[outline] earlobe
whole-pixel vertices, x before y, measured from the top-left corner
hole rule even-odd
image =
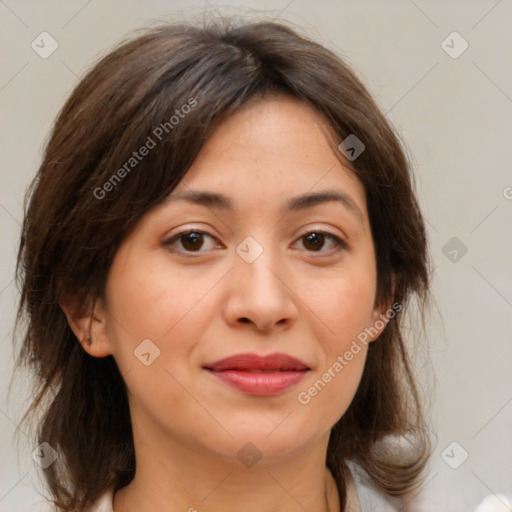
[[[372,340],[373,341],[378,339],[388,324],[390,319],[392,317],[390,313],[392,307],[388,306],[390,307],[380,308],[374,314],[374,324],[373,322],[374,329],[378,332]]]
[[[396,303],[377,304],[374,308],[371,317],[371,325],[368,329],[370,335],[369,340],[371,342],[376,341],[380,336],[392,318],[402,309],[401,305],[395,302]]]
[[[380,336],[389,322],[402,308],[401,304],[395,303],[391,304],[392,300],[389,303],[381,304],[376,303],[372,313],[371,324],[368,329],[370,335],[369,340],[371,342],[376,341]],[[394,298],[396,289],[396,282],[397,278],[395,274],[391,274],[391,297]]]
[[[375,308],[372,314],[370,324],[366,330],[369,336],[368,339],[369,343],[376,341],[380,336],[388,323],[389,319],[385,312],[382,308]]]
[[[111,344],[108,338],[106,330],[106,315],[103,307],[100,301],[96,300],[85,306],[78,304],[73,299],[59,302],[59,304],[67,319],[68,324],[85,351],[91,356],[101,358],[112,354]]]

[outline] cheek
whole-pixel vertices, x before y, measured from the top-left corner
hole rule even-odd
[[[309,295],[307,304],[318,316],[316,338],[322,346],[322,353],[319,366],[299,391],[297,397],[298,403],[312,414],[316,410],[324,425],[333,426],[345,412],[350,404],[357,390],[365,364],[368,347],[368,343],[364,337],[365,329],[370,326],[374,305],[376,286],[376,274],[373,270],[373,259],[365,259],[361,265],[354,265],[350,271],[341,271],[334,277],[325,282],[318,292]]]
[[[299,403],[303,405],[314,403],[320,407],[329,404],[333,418],[338,419],[347,408],[356,392],[364,367],[367,351],[367,345],[354,343],[347,347],[347,350],[335,355],[330,363],[317,371],[308,384],[298,396]]]
[[[344,351],[353,339],[370,325],[373,316],[376,287],[376,278],[369,265],[358,272],[340,272],[340,276],[325,282],[325,286],[318,288],[317,292],[309,295],[308,301],[313,311],[318,312],[318,316],[326,330],[327,334],[324,338],[326,353]]]
[[[150,339],[161,352],[159,359],[160,364],[171,351],[175,355],[191,349],[191,344],[197,340],[209,319],[206,309],[208,305],[208,293],[219,278],[215,276],[197,277],[197,272],[194,279],[187,276],[187,268],[180,272],[170,272],[165,257],[123,259],[123,254],[119,252],[119,259],[113,264],[107,285],[108,307],[111,319],[108,325],[108,335],[113,345],[114,355],[119,365],[127,368],[138,367],[133,351],[145,340]],[[170,347],[169,340],[181,340]]]
[[[112,266],[108,294],[112,320],[109,324],[108,335],[113,345],[114,357],[128,389],[133,422],[148,417],[157,424],[168,424],[169,403],[185,414],[193,414],[201,416],[202,412],[181,386],[188,388],[192,362],[191,354],[211,320],[211,304],[209,292],[218,280],[219,276],[188,277],[186,271],[170,273],[164,258],[154,258],[142,266],[142,258],[124,263],[121,259]]]
[[[323,352],[322,362],[311,375],[298,392],[297,399],[299,406],[305,409],[309,417],[319,418],[317,428],[322,429],[329,429],[344,415],[355,395],[364,369],[368,347],[367,343],[358,339],[358,335],[362,332],[366,324],[362,321],[368,317],[355,318],[349,309],[339,315],[337,327],[338,336],[327,336],[322,338]]]
[[[196,279],[192,282],[187,278],[186,271],[170,273],[161,258],[134,259],[126,264],[113,265],[111,275],[109,279],[110,289],[110,308],[115,319],[121,327],[125,327],[130,336],[137,339],[151,338],[157,340],[161,340],[185,318],[188,312],[198,306],[212,284],[206,283],[207,279]]]

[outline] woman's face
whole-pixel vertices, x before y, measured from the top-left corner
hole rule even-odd
[[[118,250],[108,278],[105,302],[99,312],[101,324],[94,326],[92,355],[113,354],[128,388],[134,435],[145,438],[147,443],[177,443],[197,452],[231,458],[263,454],[263,461],[286,457],[319,443],[326,443],[330,429],[345,412],[358,388],[368,346],[357,339],[385,310],[376,308],[376,263],[363,186],[353,173],[342,166],[325,138],[323,122],[313,110],[295,99],[281,98],[251,103],[221,124],[204,146],[187,175],[164,204],[146,214]],[[338,194],[339,199],[321,200],[314,196],[321,193]],[[194,191],[197,201],[185,198]],[[243,354],[223,363],[218,361]]]

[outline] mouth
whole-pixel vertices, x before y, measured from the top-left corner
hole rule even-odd
[[[226,358],[207,365],[203,367],[223,383],[246,394],[264,396],[273,396],[284,392],[298,383],[310,369],[307,365],[298,359],[286,354],[276,353],[262,357],[255,354],[245,353]]]

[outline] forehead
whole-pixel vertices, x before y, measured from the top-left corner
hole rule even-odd
[[[277,161],[281,158],[294,159],[300,162],[319,161],[319,153],[329,149],[330,157],[334,156],[327,140],[331,132],[331,128],[321,115],[308,105],[296,98],[281,95],[276,97],[252,100],[226,119],[215,129],[203,148],[203,156],[214,154],[225,158],[245,156],[246,159],[261,159],[270,157]]]
[[[206,142],[184,178],[174,191],[173,195],[186,193],[188,188],[201,189],[213,189],[226,195],[239,195],[243,193],[259,194],[261,199],[294,195],[335,188],[341,189],[365,210],[366,206],[364,188],[348,163],[337,149],[337,145],[331,127],[313,108],[295,98],[283,96],[267,99],[259,99],[246,105],[229,117],[216,128]]]

